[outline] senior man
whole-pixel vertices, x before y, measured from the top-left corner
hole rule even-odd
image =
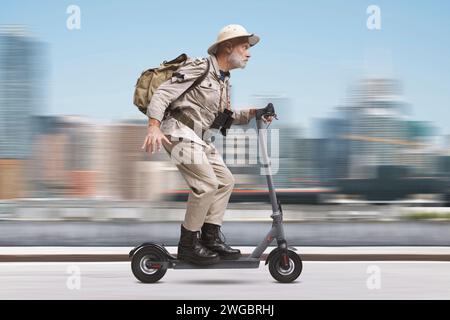
[[[149,120],[148,132],[142,148],[153,153],[163,146],[169,154],[187,183],[190,189],[184,222],[181,226],[181,234],[178,246],[178,259],[201,265],[213,264],[222,259],[239,259],[241,252],[232,248],[222,239],[220,230],[226,208],[234,186],[234,178],[214,146],[209,132],[211,128],[220,129],[215,124],[226,118],[234,124],[246,124],[256,115],[256,109],[233,111],[230,105],[230,70],[245,67],[250,57],[249,49],[259,42],[259,37],[249,33],[241,25],[228,25],[219,32],[216,42],[208,48],[208,58],[187,60],[170,79],[158,87],[151,100],[147,113]],[[272,116],[262,119],[269,124],[272,120]],[[226,135],[227,125],[221,128],[222,134]]]

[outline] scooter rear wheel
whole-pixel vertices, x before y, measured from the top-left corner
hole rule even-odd
[[[133,256],[131,264],[133,274],[138,280],[144,283],[154,283],[160,280],[165,274],[167,270],[167,266],[163,263],[168,261],[167,257],[159,250],[154,248],[143,248],[134,255]]]
[[[288,267],[286,268],[283,267],[284,264],[282,260],[284,257],[282,253],[274,255],[269,261],[269,269],[270,273],[274,279],[280,282],[285,283],[289,283],[297,279],[300,275],[302,271],[302,262],[300,256],[293,251],[289,249],[287,255],[289,260],[288,263]]]

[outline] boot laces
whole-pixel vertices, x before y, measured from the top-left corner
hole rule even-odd
[[[219,231],[217,235],[219,240],[224,244],[226,243],[226,238],[222,231],[219,228]]]

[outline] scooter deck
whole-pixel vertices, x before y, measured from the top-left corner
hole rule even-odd
[[[235,260],[221,260],[217,263],[209,265],[198,265],[190,263],[185,261],[179,260],[172,260],[171,262],[173,269],[232,269],[237,268],[235,269],[248,268],[259,268],[261,260],[256,258],[242,257]]]

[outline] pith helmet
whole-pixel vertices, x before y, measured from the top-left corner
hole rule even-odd
[[[216,53],[218,45],[223,42],[236,38],[243,37],[248,37],[249,42],[250,46],[254,46],[259,42],[260,38],[256,35],[248,33],[246,29],[242,25],[232,24],[226,26],[220,30],[217,39],[215,43],[209,47],[208,52],[211,55]]]

